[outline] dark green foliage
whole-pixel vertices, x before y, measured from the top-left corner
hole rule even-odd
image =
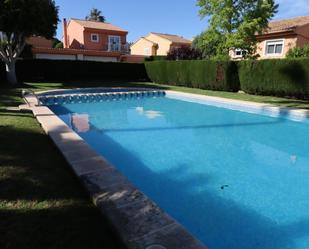
[[[55,47],[56,48],[64,48],[64,46],[62,42],[60,42],[56,44]]]
[[[229,61],[219,61],[207,60],[209,61],[201,60],[187,60],[185,61],[163,61],[147,62],[145,63],[148,76],[152,81],[157,83],[198,88],[211,90],[234,91],[239,91],[239,83],[236,63]]]
[[[6,74],[5,65],[4,63],[0,61],[0,83],[6,82]]]
[[[63,48],[63,44],[62,41],[61,41],[55,37],[52,39],[52,47],[55,48]]]
[[[85,19],[89,21],[105,22],[106,20],[104,16],[102,15],[102,11],[101,11],[96,8],[92,8],[88,17],[87,15]]]
[[[309,58],[309,44],[307,44],[303,47],[296,47],[292,49],[289,50],[287,54],[287,58],[307,58],[305,57]]]
[[[229,51],[236,48],[241,49],[246,51],[246,57],[254,57],[256,50],[256,34],[262,32],[268,25],[269,20],[277,13],[278,7],[275,0],[198,0],[197,4],[200,8],[199,13],[202,18],[207,17],[209,18],[209,26],[207,30],[199,35],[196,42],[194,42],[194,46],[202,50],[205,58],[214,58],[218,60],[221,60],[229,55]]]
[[[18,79],[21,81],[41,81],[64,80],[106,80],[104,79],[118,80],[122,79],[127,80],[142,80],[147,79],[147,77],[144,64],[101,62],[82,61],[48,60],[37,60],[22,60],[18,61],[16,67]]]
[[[167,56],[149,56],[151,57],[146,57],[144,61],[156,61],[167,60]]]
[[[309,98],[309,59],[285,59],[283,60],[277,59],[271,60],[249,61],[243,61],[239,63],[239,74],[241,89],[246,92],[252,94],[266,95],[296,97],[304,99]]]
[[[0,1],[0,30],[7,34],[13,33],[17,36],[20,35],[26,37],[33,35],[43,36],[47,38],[52,38],[57,28],[58,18],[58,7],[56,7],[55,2],[51,0],[9,0],[3,1]]]
[[[25,47],[20,55],[20,58],[27,59],[33,59],[32,46],[33,45],[26,44]]]
[[[16,76],[16,62],[24,49],[26,44],[26,38],[32,36],[42,36],[48,39],[52,39],[57,29],[58,17],[58,8],[53,0],[0,0],[0,29],[2,34],[0,37],[0,58],[6,65],[7,81],[13,85],[18,83]]]
[[[183,46],[185,47],[175,48],[170,51],[169,52],[167,56],[167,60],[195,60],[202,59],[202,52],[198,49],[193,48],[188,46]]]

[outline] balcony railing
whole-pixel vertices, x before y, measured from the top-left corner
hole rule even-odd
[[[120,44],[114,43],[110,43],[106,45],[103,48],[104,51],[113,52],[118,52],[126,54],[129,54],[130,52],[130,48],[129,44]]]

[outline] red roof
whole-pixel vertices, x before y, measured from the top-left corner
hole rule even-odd
[[[85,28],[92,29],[106,30],[110,30],[115,31],[128,33],[129,32],[121,28],[116,26],[109,23],[94,21],[90,21],[78,19],[72,18],[71,21],[73,21],[77,23]]]

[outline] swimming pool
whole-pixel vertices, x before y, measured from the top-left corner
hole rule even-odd
[[[241,248],[290,249],[302,249],[309,248],[309,145],[309,121],[296,122],[283,115],[257,111],[251,108],[227,105],[174,94],[167,94],[167,96],[122,98],[118,97],[101,102],[69,103],[49,106],[63,121],[71,127],[98,152],[107,159],[139,188],[211,249]]]

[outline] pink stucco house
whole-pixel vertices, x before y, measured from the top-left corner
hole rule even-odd
[[[125,53],[128,52],[128,47],[126,37],[129,32],[125,30],[109,23],[98,22],[94,21],[88,21],[77,19],[72,19],[68,22],[64,19],[63,23],[63,27],[64,33],[63,38],[64,48],[82,49],[91,50],[95,50],[111,52],[121,52]]]
[[[309,16],[301,16],[293,18],[281,20],[274,20],[270,22],[267,29],[263,33],[256,36],[258,42],[257,45],[257,54],[259,59],[285,58],[287,54],[290,49],[298,47],[300,48],[304,46],[309,43]],[[230,51],[230,55],[232,59],[239,60],[243,59],[243,51],[239,49],[235,49]]]
[[[40,59],[71,60],[105,61],[114,61],[112,62],[120,61],[122,57],[129,53],[129,48],[126,37],[127,37],[128,31],[114,25],[107,23],[77,19],[72,18],[68,23],[66,19],[63,20],[63,41],[64,47],[63,49],[36,47],[33,50],[35,57]]]

